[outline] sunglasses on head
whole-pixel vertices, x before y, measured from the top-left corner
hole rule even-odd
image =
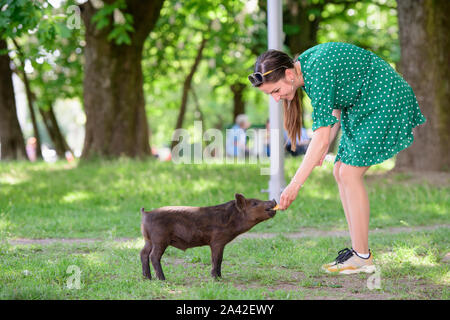
[[[264,81],[264,76],[265,76],[279,69],[284,68],[288,68],[285,66],[281,66],[271,70],[264,73],[259,72],[255,72],[249,75],[248,78],[251,83],[254,87],[261,85]]]

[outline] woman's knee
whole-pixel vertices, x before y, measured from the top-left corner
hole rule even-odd
[[[363,177],[365,172],[367,171],[367,167],[357,167],[344,164],[340,166],[338,175],[339,177],[340,182],[344,184],[354,183],[356,181],[361,181]]]

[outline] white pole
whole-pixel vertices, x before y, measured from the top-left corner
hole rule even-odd
[[[286,185],[284,174],[283,126],[282,122],[283,116],[283,111],[281,102],[276,102],[270,95],[269,100],[269,111],[270,133],[270,170],[269,193],[269,200],[275,199],[279,203],[281,193]],[[268,49],[282,50],[283,37],[282,28],[282,0],[267,0],[268,32]]]

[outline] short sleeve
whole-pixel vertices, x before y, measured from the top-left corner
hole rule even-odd
[[[312,129],[314,131],[320,127],[324,127],[333,125],[339,121],[332,113],[334,108],[335,96],[335,90],[336,92],[334,76],[329,72],[325,72],[320,73],[318,72],[316,78],[311,80],[310,93],[311,103],[313,108],[312,117],[313,122]]]

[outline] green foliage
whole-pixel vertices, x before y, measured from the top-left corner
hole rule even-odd
[[[173,0],[167,0],[162,8],[160,17],[156,26],[145,43],[143,65],[145,84],[144,88],[147,96],[150,127],[154,133],[152,137],[152,144],[160,145],[169,143],[176,119],[181,97],[182,83],[189,72],[199,48],[202,37],[206,37],[207,41],[203,54],[203,59],[193,80],[193,89],[198,99],[198,103],[193,96],[189,97],[188,110],[185,123],[187,128],[193,125],[193,121],[198,119],[193,109],[197,103],[205,118],[204,129],[215,127],[223,129],[232,122],[232,95],[229,86],[236,83],[248,84],[247,76],[251,72],[255,60],[254,49],[267,40],[261,38],[261,29],[265,31],[264,14],[256,7],[249,7],[248,2],[240,0],[216,1],[218,0],[184,2]],[[244,93],[247,104],[247,109],[253,120],[261,124],[265,123],[266,113],[266,103],[260,104],[264,99],[262,94],[256,90],[248,90]]]
[[[99,8],[92,18],[92,22],[96,23],[96,28],[99,30],[109,27],[110,31],[107,37],[108,41],[114,41],[118,45],[124,44],[131,45],[131,35],[135,30],[133,26],[133,16],[126,12],[127,5],[125,0],[117,0],[111,3],[107,3],[103,2],[103,6]]]
[[[41,7],[39,2],[23,0],[0,0],[0,33],[3,39],[23,33],[24,30],[30,30],[36,28],[42,17],[42,12],[40,12]]]
[[[337,41],[343,41],[348,42],[372,51],[389,62],[396,63],[400,60],[400,49],[398,39],[398,29],[396,5],[396,0],[376,1],[367,1],[358,1],[339,3],[331,3],[327,5],[321,13],[321,21],[318,37],[318,42]]]
[[[52,14],[51,8],[47,2],[41,1],[15,0],[0,0],[0,35],[3,39],[12,38],[17,38],[30,33],[33,33],[38,40],[40,44],[48,48],[52,47],[54,39],[57,35],[57,25],[60,18]]]
[[[199,119],[198,109],[203,114],[204,129],[215,127],[223,129],[232,123],[233,98],[230,86],[239,82],[247,86],[244,92],[247,113],[254,124],[264,124],[267,117],[267,97],[248,84],[247,76],[252,70],[256,57],[267,48],[265,1],[220,0],[166,0],[156,26],[144,44],[143,67],[147,112],[152,132],[152,145],[169,144],[179,108],[183,82],[192,65],[203,36],[207,39],[202,61],[194,78],[189,100],[185,123],[188,129],[193,126],[193,121]],[[46,1],[0,0],[0,36],[17,40],[34,71],[29,74],[36,96],[36,103],[44,108],[54,100],[62,98],[81,97],[82,92],[84,37],[84,26],[72,29],[67,25],[70,18],[69,6],[78,4],[73,0],[63,1],[60,9],[52,8]],[[309,21],[320,18],[317,42],[336,41],[350,42],[370,50],[392,63],[396,63],[400,56],[395,0],[378,1],[308,0],[307,16]],[[127,2],[123,0],[102,1],[103,6],[98,8],[92,19],[96,27],[108,34],[108,39],[118,45],[129,45],[133,36],[135,20],[127,11]],[[288,35],[303,31],[296,25],[284,24],[284,32]],[[306,123],[309,127],[311,107],[306,103]],[[17,55],[12,58],[19,65]],[[10,49],[14,48],[9,40]]]
[[[256,23],[251,18],[257,17],[258,13],[245,11],[245,1],[219,1],[215,0],[203,1],[191,1],[184,3],[174,0],[169,0],[164,3],[157,25],[150,35],[150,39],[146,45],[146,57],[150,60],[148,65],[153,75],[165,74],[169,71],[175,71],[179,70],[183,61],[191,62],[195,56],[199,44],[203,35],[208,41],[204,57],[212,65],[210,76],[225,67],[231,68],[235,71],[251,66],[250,60],[246,51],[252,44],[252,32],[248,30]],[[228,72],[231,76],[235,72]],[[164,62],[171,61],[170,65]],[[246,63],[243,68],[242,62]]]
[[[82,58],[84,43],[83,38],[84,28],[71,28],[66,24],[70,13],[68,9],[74,1],[63,2],[61,8],[55,8],[42,1],[10,1],[4,5],[0,16],[7,25],[0,24],[4,31],[4,35],[11,40],[11,55],[17,69],[23,69],[26,63],[33,68],[25,70],[30,81],[32,93],[36,95],[34,101],[38,107],[45,109],[52,105],[57,99],[74,98],[81,98],[82,92]]]
[[[61,45],[60,48],[52,51],[46,51],[40,47],[43,57],[35,59],[32,63],[34,70],[29,76],[32,86],[37,97],[36,102],[38,107],[45,109],[54,103],[58,99],[68,99],[75,98],[82,99],[83,79],[83,60],[84,42],[79,35],[79,31],[71,32],[68,38],[59,38],[58,41]],[[34,42],[25,41],[23,48],[28,52],[34,49],[31,47]]]
[[[145,44],[143,64],[150,126],[153,132],[152,141],[155,145],[168,144],[176,120],[181,94],[181,87],[196,54],[202,34],[209,38],[204,53],[204,58],[194,79],[194,86],[205,121],[204,128],[215,126],[224,128],[232,122],[232,94],[228,88],[232,83],[240,82],[248,86],[244,93],[246,108],[252,122],[256,124],[264,124],[267,117],[267,98],[248,84],[247,76],[252,70],[256,57],[267,49],[265,1],[259,1],[262,6],[250,10],[246,6],[250,2],[226,1],[220,5],[212,1],[191,1],[187,3],[174,0],[169,0],[165,3],[156,27]],[[311,1],[308,10],[309,20],[320,17],[317,42],[338,41],[350,42],[370,50],[392,63],[397,63],[399,56],[398,32],[395,10],[395,1],[391,0],[383,2],[365,1]],[[195,100],[190,98],[185,123],[188,128],[197,119],[194,112]],[[284,32],[288,34],[298,32],[298,26],[285,23]],[[305,118],[307,127],[311,125],[310,117],[311,107],[306,100],[305,108],[306,112]],[[211,21],[211,29],[206,27]],[[323,10],[318,9],[323,6]]]

